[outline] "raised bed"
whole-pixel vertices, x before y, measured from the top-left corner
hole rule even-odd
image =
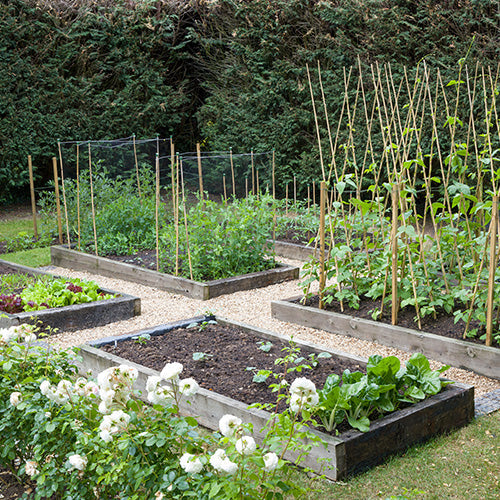
[[[204,282],[200,282],[178,277],[101,257],[84,253],[69,249],[66,245],[51,246],[51,263],[57,266],[90,272],[106,276],[134,282],[201,300],[207,300],[221,295],[233,293],[239,291],[268,286],[289,279],[297,279],[299,274],[299,268],[286,265],[280,265],[274,269],[256,272],[234,277]]]
[[[420,352],[432,359],[460,368],[470,370],[487,377],[500,379],[500,350],[494,347],[490,347],[461,340],[452,339],[434,334],[341,314],[299,304],[297,300],[301,297],[296,297],[279,301],[273,301],[271,305],[273,318],[342,335],[354,337],[411,352]]]
[[[441,393],[428,399],[373,422],[368,434],[352,430],[335,437],[315,430],[328,446],[315,446],[303,464],[333,480],[339,480],[350,474],[382,462],[386,456],[405,449],[412,444],[425,440],[435,435],[466,425],[474,417],[474,387],[459,384],[450,384]],[[200,424],[214,430],[218,428],[218,421],[223,415],[229,413],[238,416],[245,422],[251,422],[257,432],[271,415],[263,410],[250,409],[243,403],[206,389],[200,389],[199,393],[193,397],[190,404],[181,404],[181,410],[184,414],[195,416]],[[184,327],[194,322],[203,322],[206,318],[201,317],[163,325],[131,334],[118,337],[109,337],[81,347],[80,355],[83,361],[77,361],[83,374],[90,369],[94,376],[106,368],[124,363],[134,366],[139,372],[137,387],[145,394],[146,378],[160,373],[101,350],[95,346],[117,342],[130,337],[144,334],[161,335],[176,327]],[[289,342],[287,337],[239,323],[216,318],[219,323],[235,325],[247,331],[255,332],[264,340]],[[328,349],[305,342],[296,342],[303,352],[321,352],[328,351],[334,355],[352,359],[359,363],[367,361],[352,355]],[[327,463],[321,460],[318,464],[318,459],[327,459]],[[295,456],[286,457],[293,461]]]
[[[319,256],[319,250],[311,246],[308,246],[304,244],[293,243],[277,240],[273,241],[268,239],[269,246],[274,249],[275,254],[282,257],[294,260],[307,261],[313,256]]]
[[[23,323],[37,324],[43,328],[49,326],[53,329],[57,329],[61,331],[70,331],[91,328],[131,318],[141,314],[141,305],[140,298],[103,288],[102,292],[109,294],[117,295],[115,298],[67,306],[36,311],[23,312],[14,314],[0,313],[0,328],[5,328]],[[19,272],[34,275],[44,275],[58,277],[48,272],[1,260],[0,262]]]

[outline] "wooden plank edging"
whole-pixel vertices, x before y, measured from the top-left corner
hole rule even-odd
[[[284,300],[271,301],[272,317],[280,320],[337,334],[354,337],[411,352],[420,352],[432,359],[455,367],[473,371],[481,375],[492,378],[500,379],[500,349],[455,339],[451,339],[434,334],[341,314],[295,303],[299,296]]]

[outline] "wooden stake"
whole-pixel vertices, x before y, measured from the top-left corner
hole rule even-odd
[[[53,170],[55,190],[56,205],[57,219],[58,228],[59,242],[61,245],[63,242],[62,228],[61,211],[60,203],[59,184],[57,164],[57,158],[53,156],[52,160],[53,164]]]
[[[272,194],[274,200],[275,198],[275,151],[273,148],[272,155]]]
[[[320,237],[319,260],[319,308],[324,310],[324,291],[326,282],[325,267],[325,218],[326,196],[326,182],[321,180],[320,189],[320,214],[319,233]]]
[[[251,151],[251,167],[252,185],[252,194],[254,195],[256,194],[255,185],[255,174],[254,163],[254,159],[253,148]]]
[[[288,189],[289,185],[287,182],[285,192],[285,208],[286,216],[288,216]]]
[[[223,175],[223,188],[224,202],[227,206],[227,201],[226,184],[226,177],[224,173]]]
[[[175,268],[175,275],[177,276],[179,273],[179,212],[179,165],[179,156],[177,153],[176,166],[176,173],[175,177],[176,179],[174,203],[174,222],[176,238],[176,245]]]
[[[232,151],[232,147],[230,147],[230,163],[231,169],[232,183],[232,187],[233,197],[236,197],[235,180],[234,168]]]
[[[81,251],[81,228],[80,223],[81,225],[80,216],[80,195],[79,172],[79,143],[77,143],[77,147],[76,168],[76,174],[77,196],[77,227],[78,237],[77,235],[78,243],[78,251]]]
[[[398,295],[398,257],[397,232],[398,226],[398,201],[399,189],[397,185],[393,185],[392,192],[392,244],[391,248],[392,270],[392,324],[397,326],[399,304]]]
[[[159,217],[160,195],[160,177],[159,156],[157,152],[156,156],[155,167],[155,188],[155,221],[156,243],[156,269],[158,272],[160,268],[159,255]]]
[[[68,247],[71,248],[70,234],[69,227],[69,223],[67,205],[66,199],[65,188],[64,176],[63,167],[62,153],[60,141],[58,141],[58,146],[60,162],[61,172],[61,180],[63,196],[64,209],[65,213],[66,226],[67,240]]]
[[[314,207],[316,204],[316,196],[315,181],[313,179],[312,189],[313,200],[312,202]]]
[[[191,257],[190,253],[189,238],[187,218],[186,204],[185,200],[184,185],[183,175],[182,158],[181,161],[180,166],[181,182],[182,196],[183,210],[184,218],[185,232],[187,252],[188,256],[188,260],[190,275],[190,279],[193,280],[193,273]]]
[[[176,171],[175,164],[175,146],[172,140],[172,137],[170,137],[170,145],[171,167],[171,181],[172,187],[171,185],[172,197],[172,205],[175,210],[175,169]]]
[[[95,255],[98,256],[97,235],[96,227],[95,212],[94,200],[93,189],[92,173],[91,150],[91,145],[89,141],[88,145],[89,167],[90,190],[91,192],[91,202],[92,218],[94,235],[95,251]]]
[[[37,220],[36,211],[36,203],[34,185],[33,169],[32,164],[32,160],[31,155],[28,155],[28,165],[29,171],[30,189],[32,212],[33,221],[34,237],[38,240]]]
[[[136,171],[136,175],[137,183],[139,198],[142,199],[141,189],[139,171],[137,155],[136,146],[135,133],[133,136],[133,146],[134,156]]]
[[[197,153],[198,166],[199,182],[200,198],[202,201],[204,196],[203,185],[202,165],[201,160],[201,152],[200,145],[198,142],[196,145]],[[181,164],[181,175],[183,175],[182,170],[182,161]],[[182,185],[182,189],[184,189],[183,183]]]
[[[496,253],[496,244],[498,225],[498,206],[499,196],[494,194],[492,202],[492,212],[490,224],[490,250],[489,273],[488,287],[487,304],[486,333],[486,346],[491,346],[492,344],[493,323],[494,307],[495,274],[497,262]]]
[[[293,179],[294,195],[294,210],[296,210],[297,196],[297,192],[296,177],[294,173]]]
[[[309,215],[310,211],[310,187],[308,184],[307,189],[307,212]]]
[[[257,168],[256,169],[256,193],[257,199],[259,199],[260,191],[259,176],[259,172]]]
[[[245,180],[245,197],[248,198],[248,177],[246,177]]]

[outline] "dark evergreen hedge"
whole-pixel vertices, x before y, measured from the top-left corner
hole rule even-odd
[[[279,180],[283,186],[296,172],[300,184],[318,176],[317,148],[305,68],[307,62],[314,68],[320,60],[331,113],[335,113],[341,103],[343,87],[343,68],[355,64],[358,56],[366,69],[374,62],[391,62],[396,77],[404,65],[411,68],[424,58],[428,64],[453,74],[475,35],[469,56],[472,65],[476,60],[497,66],[500,49],[498,2],[482,0],[385,0],[343,0],[331,1],[295,0],[144,1],[68,1],[0,0],[0,182],[0,204],[14,200],[27,185],[27,154],[32,154],[40,176],[47,172],[59,138],[78,140],[130,136],[173,135],[179,150],[193,148],[194,141],[202,139],[205,149],[221,150],[232,146],[235,152],[276,149]]]

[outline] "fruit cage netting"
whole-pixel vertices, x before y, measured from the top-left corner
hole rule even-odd
[[[59,175],[65,180],[84,182],[89,181],[91,172],[93,178],[98,176],[113,180],[120,179],[135,183],[140,193],[142,182],[154,179],[158,168],[162,196],[168,196],[173,181],[178,178],[188,193],[199,193],[201,185],[205,193],[216,198],[236,196],[243,197],[251,193],[272,191],[274,166],[274,152],[257,152],[235,153],[231,151],[214,151],[176,152],[171,138],[160,138],[140,139],[133,136],[114,140],[64,141],[59,143]]]

